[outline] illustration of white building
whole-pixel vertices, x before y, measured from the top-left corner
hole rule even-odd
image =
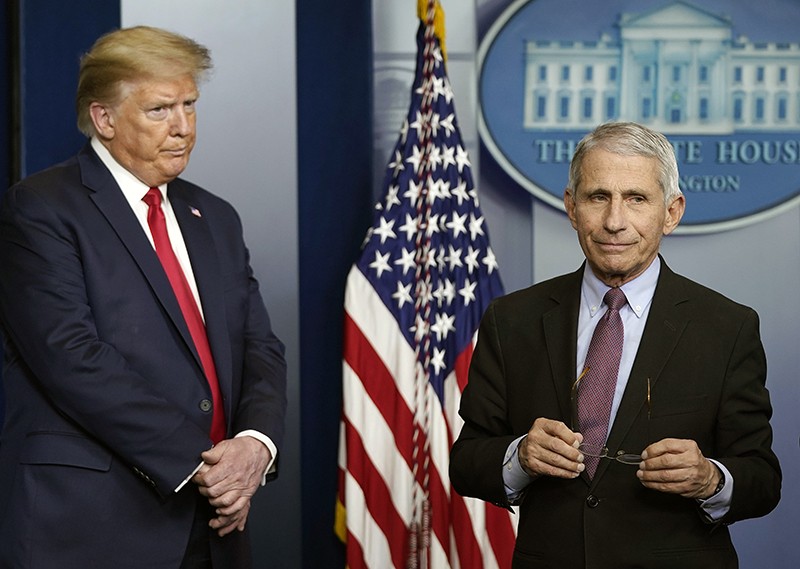
[[[618,38],[603,33],[598,41],[526,41],[524,127],[530,129],[584,130],[606,120],[634,120],[668,133],[730,134],[737,131],[771,131],[796,130],[800,124],[800,43],[751,42],[744,35],[734,39],[730,17],[712,13],[683,0],[678,0],[643,14],[623,13],[618,18]]]

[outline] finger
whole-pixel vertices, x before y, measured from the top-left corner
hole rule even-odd
[[[234,523],[229,523],[217,529],[218,536],[223,537],[232,532],[237,528],[238,524]]]
[[[543,461],[551,464],[563,466],[565,461],[572,463],[583,462],[583,456],[578,449],[579,442],[578,438],[569,443],[560,438],[549,436],[536,436],[532,437],[528,436],[526,439],[529,453],[535,457]]]
[[[229,494],[218,500],[210,500],[209,503],[215,508],[215,512],[220,515],[231,515],[241,510],[249,503],[251,496],[243,495],[237,495]]]
[[[209,527],[216,530],[221,530],[237,526],[241,522],[241,518],[246,514],[243,512],[238,512],[233,515],[222,515],[212,518],[209,522]]]
[[[682,468],[662,469],[640,469],[637,472],[637,477],[644,482],[652,484],[678,484],[683,483],[691,479],[691,470]]]
[[[582,434],[573,432],[562,422],[543,418],[539,418],[534,423],[528,433],[527,438],[539,445],[554,452],[564,455],[574,460],[578,454],[569,451],[570,447],[576,449],[583,439]]]
[[[520,456],[521,464],[531,473],[535,475],[545,475],[566,478],[574,478],[585,468],[582,463],[583,457],[579,451],[560,440],[551,437],[542,444],[534,440],[528,440],[532,437],[526,437],[520,450]]]
[[[538,475],[569,479],[573,479],[579,476],[581,472],[585,469],[585,465],[581,463],[574,463],[570,462],[566,464],[561,464],[543,461],[536,459],[532,459],[528,464],[528,470]]]
[[[236,490],[238,488],[245,488],[249,486],[244,479],[243,473],[235,469],[232,463],[224,459],[210,468],[200,479],[204,486],[208,488],[208,495],[218,497],[227,492]]]
[[[211,467],[204,463],[200,467],[194,475],[192,476],[191,481],[196,484],[204,486],[208,485],[206,477]]]
[[[234,515],[226,516],[217,516],[209,522],[209,526],[213,529],[217,530],[218,535],[223,536],[235,530],[242,531],[244,530],[248,518],[250,506],[248,502],[243,509]]]
[[[223,440],[214,446],[210,449],[201,453],[201,457],[206,464],[212,465],[217,464],[224,454],[225,453],[228,442],[227,440]]]
[[[248,436],[221,442],[222,455],[208,456],[212,460],[218,461],[210,467],[209,472],[205,476],[206,485],[212,486],[222,485],[215,490],[215,495],[219,495],[223,492],[236,488],[254,489],[259,486],[267,463],[264,458],[269,454],[264,445]],[[210,453],[217,451],[218,447],[214,447]]]
[[[707,489],[714,476],[707,476],[700,468],[692,468],[688,469],[677,469],[654,471],[638,471],[637,475],[644,486],[650,489],[668,493],[677,494],[689,498],[700,497],[708,493]]]
[[[670,454],[680,454],[686,452],[690,452],[698,448],[694,440],[676,439],[667,438],[659,441],[648,446],[642,454],[645,459],[652,457]]]
[[[555,438],[560,440],[571,446],[575,442],[577,435],[562,422],[544,418],[538,418],[534,423],[528,433],[535,438]]]
[[[584,456],[578,449],[578,441],[574,445],[570,445],[559,439],[551,439],[542,446],[544,453],[543,458],[548,462],[557,466],[571,465],[574,466],[584,461]]]
[[[229,507],[216,509],[217,516],[222,516],[234,518],[234,517],[239,518],[250,509],[250,500],[247,498],[241,498]]]
[[[683,454],[679,455],[671,454],[667,454],[652,458],[647,458],[640,463],[640,469],[650,472],[669,472],[696,468],[698,464],[698,460],[694,457]]]
[[[674,445],[669,447],[670,451],[657,454],[648,447],[642,454],[643,459],[642,466],[644,470],[664,470],[694,468],[704,468],[706,460],[694,441],[685,441],[689,444]],[[657,447],[656,452],[660,449]]]
[[[227,494],[233,495],[237,498],[242,495],[252,496],[256,491],[260,485],[260,480],[253,477],[248,477],[244,474],[234,472],[223,478],[214,484],[208,485],[208,495],[215,499],[222,498]],[[228,500],[224,505],[228,504],[231,499],[229,495]]]

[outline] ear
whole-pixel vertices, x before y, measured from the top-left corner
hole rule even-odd
[[[576,206],[574,197],[570,193],[569,189],[565,189],[564,194],[564,206],[567,214],[570,220],[572,227],[577,230],[577,221],[575,212]]]
[[[95,129],[99,137],[106,140],[113,139],[115,132],[115,123],[114,116],[109,107],[97,102],[91,102],[89,109],[89,114]]]
[[[663,229],[663,235],[667,235],[673,232],[681,220],[685,211],[685,197],[681,194],[672,201],[668,206],[666,212],[665,221]]]

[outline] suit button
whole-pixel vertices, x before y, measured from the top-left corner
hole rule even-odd
[[[596,496],[592,495],[589,495],[586,500],[587,506],[590,508],[596,508],[599,504],[599,500]]]
[[[208,412],[212,410],[213,406],[212,401],[207,399],[204,399],[200,401],[199,408],[204,412]]]

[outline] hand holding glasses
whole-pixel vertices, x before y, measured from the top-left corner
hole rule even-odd
[[[582,443],[578,446],[578,450],[586,456],[611,459],[624,464],[633,465],[638,465],[642,462],[642,458],[640,454],[627,453],[621,450],[615,454],[611,453],[607,447],[603,447],[586,443]]]
[[[610,452],[607,447],[588,443],[581,443],[578,447],[579,451],[586,456],[614,460],[623,464],[634,465],[639,465],[642,461],[641,454],[628,453],[620,449],[615,453]],[[577,409],[577,395],[579,384],[590,368],[586,367],[571,386],[571,403],[572,423],[571,427],[574,432],[579,432],[579,425]],[[648,377],[647,382],[646,405],[647,403],[648,422],[650,418],[651,400],[651,393],[650,378]]]

